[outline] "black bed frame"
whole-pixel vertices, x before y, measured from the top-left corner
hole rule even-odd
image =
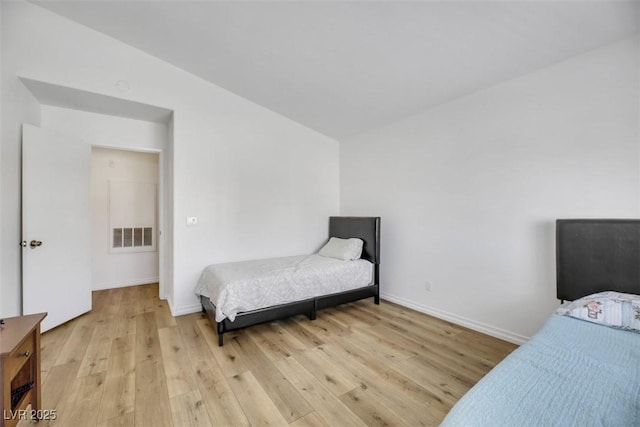
[[[375,304],[379,304],[379,275],[380,253],[380,217],[329,217],[329,237],[348,238],[360,238],[364,241],[362,258],[374,264],[374,275],[373,284],[352,290],[317,297],[266,308],[239,313],[232,323],[228,318],[220,322],[215,322],[215,306],[208,297],[200,296],[203,312],[206,312],[212,324],[216,324],[219,346],[223,346],[223,337],[224,333],[259,324],[303,314],[307,315],[310,320],[314,320],[318,310],[370,297],[374,298]]]

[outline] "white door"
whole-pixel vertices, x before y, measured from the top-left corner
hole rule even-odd
[[[91,147],[78,138],[55,133],[25,124],[23,128],[22,181],[22,216],[23,314],[49,312],[42,324],[43,332],[91,310],[91,225],[90,190]]]

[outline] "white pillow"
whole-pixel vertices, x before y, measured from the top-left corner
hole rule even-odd
[[[363,243],[361,239],[354,238],[344,239],[333,237],[331,237],[329,241],[322,247],[318,253],[321,256],[334,258],[342,260],[355,260],[360,258],[362,253]]]

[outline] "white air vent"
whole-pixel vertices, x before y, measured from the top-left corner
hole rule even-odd
[[[129,227],[125,228],[112,228],[112,248],[126,248],[149,247],[153,247],[153,227]]]
[[[108,207],[109,227],[107,231],[109,235],[108,252],[116,253],[153,252],[157,250],[158,229],[157,224],[158,217],[157,208],[157,184],[152,183],[109,180],[109,190]]]

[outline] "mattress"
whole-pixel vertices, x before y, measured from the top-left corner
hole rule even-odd
[[[498,365],[463,397],[454,407],[445,419],[442,426],[592,426],[599,425],[622,426],[640,426],[640,334],[595,324],[565,316],[553,315],[530,341],[519,348]]]
[[[247,261],[210,265],[203,271],[196,288],[196,294],[208,297],[216,307],[216,321],[220,322],[226,318],[233,321],[238,313],[259,309],[363,287],[372,284],[373,264],[365,260],[344,261],[315,255],[310,255]]]

